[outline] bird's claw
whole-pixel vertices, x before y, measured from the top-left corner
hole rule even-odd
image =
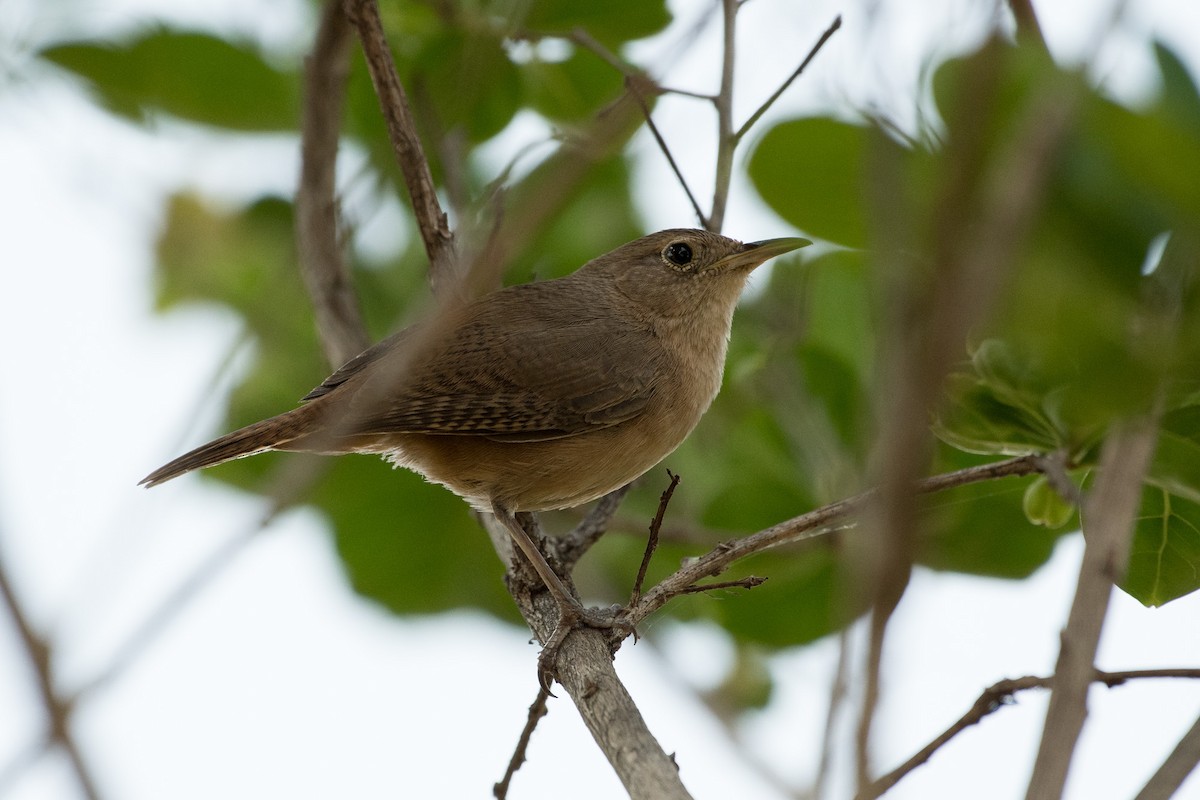
[[[538,657],[537,669],[539,685],[549,696],[555,696],[551,690],[551,685],[557,677],[557,665],[558,653],[566,639],[574,630],[585,627],[601,630],[619,629],[627,634],[636,632],[632,625],[623,618],[624,607],[614,605],[606,609],[586,608],[581,605],[561,607],[559,619],[552,634],[544,645]]]

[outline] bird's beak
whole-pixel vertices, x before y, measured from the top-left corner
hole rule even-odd
[[[743,270],[749,272],[771,258],[813,244],[810,240],[802,238],[778,238],[743,244],[741,249],[726,256],[712,267],[720,271],[733,270]]]

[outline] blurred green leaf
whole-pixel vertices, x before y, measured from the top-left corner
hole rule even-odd
[[[298,124],[298,76],[294,71],[281,69],[268,63],[253,46],[204,34],[160,29],[145,32],[125,42],[97,41],[55,45],[40,52],[42,57],[88,80],[111,111],[140,121],[148,111],[160,111],[190,121],[241,131],[271,131],[294,130]]]
[[[509,59],[498,36],[487,33],[467,33],[455,28],[446,28],[438,35],[426,40],[420,52],[407,66],[409,89],[418,110],[427,109],[428,113],[416,115],[430,141],[429,156],[438,157],[437,143],[449,134],[460,130],[472,144],[485,141],[498,133],[508,125],[521,104],[521,81],[517,68]]]
[[[606,104],[619,95],[623,85],[623,75],[591,53],[576,49],[567,60],[555,62],[537,60],[524,65],[520,69],[523,89],[532,108],[550,120],[573,122],[583,120],[595,114]]]
[[[925,513],[917,562],[935,569],[1006,578],[1023,578],[1031,574],[1049,559],[1058,537],[1066,532],[1066,528],[1051,530],[1031,523],[1022,509],[1022,498],[1034,479],[1027,477],[1011,477],[959,487],[929,496],[922,501]]]
[[[541,34],[568,35],[580,28],[594,38],[610,46],[645,37],[661,31],[670,23],[671,16],[663,0],[609,0],[603,3],[579,2],[575,0],[532,0],[523,19],[523,28]]]
[[[868,213],[865,207],[866,161],[872,133],[867,128],[824,118],[808,118],[781,123],[767,131],[754,147],[748,162],[749,175],[757,191],[773,210],[797,228],[813,236],[850,247],[860,248],[866,246]]]
[[[1200,588],[1200,505],[1161,489],[1149,488],[1143,493],[1142,505],[1136,525],[1128,570],[1121,588],[1147,606],[1159,606]]]

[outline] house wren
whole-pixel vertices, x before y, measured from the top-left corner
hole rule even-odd
[[[269,450],[378,453],[463,497],[476,509],[495,513],[545,582],[562,610],[560,626],[577,622],[586,612],[566,589],[515,517],[516,512],[569,508],[598,498],[638,478],[672,452],[697,424],[720,388],[733,311],[749,273],[763,261],[811,243],[803,238],[784,238],[746,244],[702,230],[671,229],[640,238],[593,260],[564,278],[505,288],[393,335],[348,362],[304,398],[300,407],[223,436],[168,463],[140,481],[150,487],[198,468]]]

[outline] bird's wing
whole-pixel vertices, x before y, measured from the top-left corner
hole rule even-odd
[[[654,394],[654,377],[662,368],[665,353],[651,331],[634,325],[617,325],[610,317],[574,316],[560,308],[543,316],[533,307],[524,309],[521,320],[497,326],[485,318],[473,320],[455,330],[431,358],[414,367],[401,385],[375,386],[366,378],[355,398],[362,398],[350,427],[357,433],[376,434],[395,432],[480,435],[503,440],[532,441],[565,437],[614,425],[639,415]]]
[[[413,328],[407,328],[385,338],[366,350],[349,360],[301,399],[301,403],[314,400],[330,393],[361,372],[369,365],[378,361],[386,355],[399,349],[414,330]]]

